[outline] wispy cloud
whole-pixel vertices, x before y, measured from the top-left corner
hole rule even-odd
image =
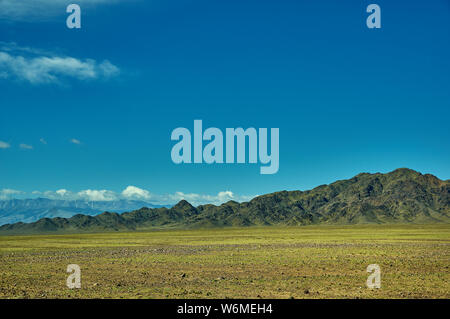
[[[34,84],[59,83],[65,79],[88,80],[108,79],[117,75],[120,73],[119,68],[107,60],[99,62],[93,59],[80,59],[35,48],[19,46],[15,43],[0,42],[0,79],[12,79],[24,81]]]
[[[40,142],[45,145],[47,145],[47,141],[43,138],[40,138]]]
[[[6,142],[2,141],[0,141],[0,149],[5,149],[10,148],[10,144]]]
[[[28,58],[20,55],[15,56],[5,52],[0,52],[0,72],[3,74],[2,78],[11,78],[26,81],[33,84],[54,83],[59,83],[64,78],[73,78],[79,80],[92,80],[104,78],[109,78],[119,73],[119,69],[107,60],[99,63],[91,59],[81,60],[71,57],[61,57],[55,56],[51,57],[43,56]]]
[[[80,140],[73,138],[69,141],[74,144],[81,145],[82,144]]]
[[[23,143],[18,146],[22,149],[26,149],[28,150],[33,149],[33,146],[26,144]]]
[[[24,194],[24,192],[18,190],[10,189],[3,189],[1,190],[0,191],[0,199],[8,199],[18,195]]]
[[[0,41],[0,51],[7,52],[20,52],[24,54],[45,55],[53,55],[54,53],[49,51],[37,48],[34,48],[26,46],[21,46],[19,45],[15,42],[8,42]]]
[[[247,201],[251,199],[256,196],[244,196],[235,194],[229,190],[227,191],[222,191],[215,195],[192,193],[175,192],[175,194],[165,195],[161,196],[158,200],[162,202],[166,202],[175,203],[183,199],[189,202],[194,205],[208,204],[212,204],[219,205],[228,201],[233,200],[238,202]]]
[[[95,190],[87,189],[89,190],[84,190],[77,193],[78,197],[78,198],[87,200],[92,201],[109,201],[116,200],[117,198],[117,194],[111,191],[107,190]]]

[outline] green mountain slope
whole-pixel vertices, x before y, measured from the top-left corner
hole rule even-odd
[[[320,186],[308,191],[282,191],[257,197],[248,202],[240,203],[230,201],[219,206],[211,205],[203,205],[195,207],[183,200],[171,208],[143,208],[131,212],[120,214],[106,212],[96,216],[76,215],[70,218],[45,218],[33,223],[17,223],[0,227],[0,234],[59,232],[108,231],[134,230],[150,228],[200,228],[232,226],[273,225],[345,224],[372,223],[430,223],[450,221],[450,180],[444,181],[430,174],[423,175],[413,170],[402,168],[386,174],[378,173],[374,174],[362,173],[350,179]]]

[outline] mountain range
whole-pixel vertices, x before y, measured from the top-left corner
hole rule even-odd
[[[450,223],[450,181],[440,179],[430,174],[423,174],[407,168],[401,168],[386,174],[378,173],[373,174],[362,173],[350,179],[337,181],[328,185],[322,185],[307,191],[281,191],[256,197],[250,201],[241,203],[230,201],[218,206],[209,204],[196,207],[184,200],[172,207],[153,208],[145,207],[122,214],[107,212],[94,216],[78,214],[69,218],[44,218],[32,223],[17,223],[0,226],[0,234],[79,232],[118,231],[131,231],[143,229],[182,228],[202,228],[236,226],[302,225],[321,224],[412,223]]]
[[[38,220],[42,218],[49,218],[60,217],[69,218],[77,214],[81,214],[94,216],[106,211],[113,211],[119,213],[135,210],[144,207],[156,208],[163,206],[153,204],[143,201],[120,199],[122,200],[104,201],[66,200],[55,200],[44,198],[38,198],[34,199],[22,199],[0,200],[0,225],[21,222],[30,223]]]

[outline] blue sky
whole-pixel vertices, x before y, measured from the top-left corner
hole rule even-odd
[[[407,167],[445,179],[450,179],[450,129],[450,5],[447,0],[425,1],[255,1],[251,0],[111,1],[78,1],[82,10],[82,29],[67,29],[65,7],[70,2],[59,0],[0,0],[0,189],[3,197],[61,196],[61,188],[72,196],[87,196],[97,199],[129,196],[163,202],[185,198],[194,202],[220,202],[231,198],[243,200],[255,195],[282,190],[307,189],[364,172],[387,172],[399,167]],[[204,127],[280,128],[280,169],[276,175],[259,175],[259,164],[175,165],[171,160],[171,131],[178,127],[193,128],[193,119],[202,119]],[[365,8],[372,2],[381,6],[382,29],[367,29]],[[130,185],[134,191],[123,192]]]

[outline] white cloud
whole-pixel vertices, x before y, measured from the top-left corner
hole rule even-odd
[[[0,199],[8,199],[14,196],[20,195],[25,193],[23,192],[18,190],[10,189],[3,189],[1,190],[0,191]]]
[[[9,52],[21,52],[24,54],[45,55],[55,55],[52,52],[40,49],[29,47],[24,46],[20,46],[15,42],[8,42],[0,41],[0,51]]]
[[[63,188],[55,191],[50,191],[50,190],[42,192],[40,191],[33,191],[32,195],[36,196],[43,197],[55,200],[73,200],[96,201],[110,201],[115,200],[120,198],[115,192],[107,190],[94,190],[90,189],[84,190],[77,192],[73,192],[69,190]]]
[[[107,79],[118,75],[120,72],[119,68],[107,60],[98,62],[93,59],[80,59],[68,56],[61,53],[56,53],[36,48],[20,46],[13,42],[4,42],[0,41],[0,79],[14,79],[28,82],[34,84],[59,83],[64,79],[70,78],[80,80],[88,80]]]
[[[236,196],[233,192],[229,191],[222,191],[215,195],[177,192],[175,194],[163,196],[161,198],[161,202],[170,203],[175,203],[183,199],[189,202],[195,206],[205,204],[210,204],[219,205],[229,201],[234,200],[240,202],[247,201],[253,198],[255,196]]]
[[[57,190],[55,193],[63,197],[64,196],[68,194],[69,192],[65,189],[59,189],[61,190]]]
[[[18,146],[22,149],[26,149],[30,150],[28,149],[33,149],[33,146],[26,144],[23,143]]]
[[[105,60],[100,64],[98,66],[99,70],[100,70],[104,77],[112,77],[117,75],[120,71],[118,67],[112,64],[107,60]]]
[[[87,189],[89,190],[84,190],[77,193],[78,196],[82,199],[93,201],[110,201],[115,200],[117,199],[117,195],[113,192],[108,190],[93,190]]]
[[[51,199],[55,199],[57,200],[62,199],[73,200],[78,199],[77,195],[65,189],[60,189],[56,191],[43,191],[45,192],[38,191],[34,191],[33,190],[32,195],[43,197]]]
[[[11,189],[2,189],[0,192],[1,193],[7,195],[11,195],[24,193],[22,191]]]
[[[77,139],[73,138],[70,140],[71,143],[79,145],[81,144],[81,141]]]
[[[10,144],[2,141],[0,141],[0,149],[3,149],[10,148]]]
[[[11,54],[10,52],[0,51],[0,72],[9,78],[11,77],[19,80],[26,81],[32,84],[60,83],[62,79],[69,78],[73,78],[79,80],[92,80],[112,77],[119,73],[119,69],[107,60],[99,63],[92,59],[88,59],[82,60],[71,57],[61,56],[45,56],[41,55],[29,57]]]
[[[230,200],[232,200],[234,195],[233,192],[229,191],[223,191],[218,193],[218,199],[225,201]]]
[[[43,138],[40,138],[40,142],[45,145],[47,145],[47,141]]]
[[[151,196],[149,192],[146,190],[133,186],[129,186],[124,190],[121,192],[122,196],[128,199],[139,199],[146,200],[150,199]]]
[[[215,195],[192,193],[176,192],[172,194],[154,194],[144,189],[133,186],[129,186],[119,193],[109,190],[102,190],[88,189],[77,192],[73,192],[64,188],[54,191],[33,191],[31,195],[53,199],[95,201],[110,201],[123,199],[132,200],[139,200],[146,201],[151,203],[164,205],[177,203],[181,200],[186,200],[195,206],[206,204],[220,205],[231,200],[242,202],[250,200],[256,196],[249,196],[237,195],[230,191],[221,191]],[[0,191],[0,198],[10,198],[13,196],[27,197],[27,193],[10,189],[5,189]]]

